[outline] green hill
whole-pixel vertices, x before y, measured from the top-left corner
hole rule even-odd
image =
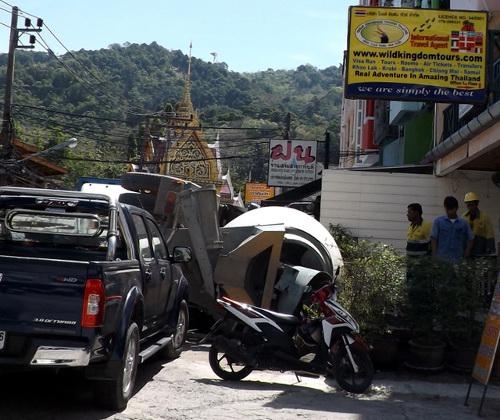
[[[149,45],[141,44],[113,45],[97,51],[82,50],[57,57],[50,53],[16,51],[13,116],[17,134],[23,140],[45,148],[70,137],[78,137],[81,143],[75,150],[67,151],[65,157],[51,158],[72,170],[71,175],[65,181],[68,186],[79,176],[116,176],[124,171],[127,161],[137,159],[138,136],[146,115],[162,110],[169,104],[175,104],[181,97],[188,60],[187,56],[178,50],[169,50],[154,43]],[[338,155],[338,130],[342,93],[342,79],[340,69],[334,66],[321,70],[309,65],[303,65],[294,70],[268,70],[255,73],[240,73],[229,71],[226,63],[210,63],[193,57],[192,64],[192,100],[204,127],[232,127],[274,128],[274,131],[247,130],[219,130],[223,157],[234,157],[223,160],[223,167],[231,166],[231,173],[236,185],[241,185],[250,170],[254,179],[266,180],[266,142],[270,135],[282,136],[286,114],[291,113],[291,138],[323,140],[326,128],[332,132],[331,161]],[[4,53],[0,58],[0,83],[2,98],[7,57]],[[215,128],[206,128],[205,137],[210,142],[216,138]],[[166,128],[157,123],[155,134],[164,134]],[[77,117],[70,114],[82,114],[89,118]]]

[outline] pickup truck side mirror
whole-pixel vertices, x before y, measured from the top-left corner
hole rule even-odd
[[[179,246],[175,246],[173,250],[172,257],[172,261],[175,263],[182,263],[182,262],[186,263],[192,260],[192,252],[190,248],[189,247]]]

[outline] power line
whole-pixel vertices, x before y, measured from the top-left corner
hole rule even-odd
[[[56,121],[58,120],[50,119],[54,117],[45,118],[26,113],[21,110],[16,112],[16,115],[20,115],[28,118],[46,122],[71,128],[75,128],[79,130],[82,130],[97,133],[95,134],[109,135],[104,132],[106,130],[100,131],[96,131],[91,128],[86,127],[79,125],[73,125],[66,122]],[[116,137],[127,137],[129,134],[133,134],[132,127],[130,130],[115,128],[111,128],[111,130],[116,130],[125,135],[121,136]]]
[[[127,146],[127,142],[125,141],[121,142],[99,138],[92,137],[87,135],[84,135],[86,136],[80,140],[83,141],[93,141],[99,143],[104,143],[111,144],[117,146]],[[34,139],[38,139],[39,137],[35,135],[29,134],[25,134],[24,133],[23,138]],[[47,129],[52,132],[54,132],[57,130],[48,128]]]
[[[43,43],[36,40],[42,48],[46,49],[48,53],[53,55],[61,65],[63,65],[77,80],[90,86],[103,96],[110,98],[106,92],[104,92],[86,80],[81,78],[70,68],[63,63],[52,50],[48,44],[43,37],[39,33],[39,36]],[[100,78],[88,69],[84,63],[80,60],[64,45],[60,39],[50,28],[45,22],[44,25],[49,32],[56,40],[67,52],[76,62],[78,62],[85,72],[89,74],[95,79],[101,83],[105,83],[105,81]],[[20,9],[17,10],[21,14],[30,16],[38,19],[42,19],[37,16]],[[128,114],[140,116],[148,114],[142,114],[125,110]],[[3,3],[13,8],[13,6],[8,3],[4,1],[0,1]],[[4,8],[0,8],[1,9],[9,13],[13,13],[11,11]],[[125,98],[128,101],[121,92],[119,94]]]
[[[253,158],[255,156],[245,155],[235,155],[233,156],[220,157],[191,159],[173,160],[149,161],[142,162],[143,164],[148,165],[168,163],[200,162],[212,160],[244,159]],[[139,164],[139,160],[112,160],[94,159],[88,158],[66,157],[61,157],[60,160],[81,161],[101,163],[124,164]]]
[[[175,128],[193,130],[209,129],[220,130],[245,130],[274,131],[282,131],[282,129],[280,128],[270,128],[248,127],[227,127],[207,126],[203,125],[199,124],[201,125],[195,127],[193,126],[185,126],[187,127],[181,126],[176,126],[160,125],[162,126],[170,128]]]
[[[79,81],[84,84],[86,84],[91,87],[93,87],[93,85],[89,82],[88,81],[81,78],[55,54],[53,52],[51,49],[45,46],[38,39],[34,39],[42,48],[46,50],[48,54],[53,56],[73,77]]]
[[[135,138],[137,134],[131,130],[127,132],[120,129],[117,131],[123,135],[112,133],[107,133],[94,130],[90,128],[75,125],[47,118],[44,118],[26,113],[22,111],[19,111],[15,114],[33,120],[42,121],[48,124],[53,124],[62,127],[74,129],[78,130],[78,132],[83,132],[92,133],[108,137],[113,137],[117,139],[128,139],[131,134]],[[259,136],[255,137],[246,137],[224,138],[219,138],[218,142],[232,142],[230,143],[239,142],[243,146],[245,141],[262,140],[264,136]],[[150,136],[150,140],[161,140],[161,138],[157,136]],[[115,141],[108,140],[108,142],[122,144],[120,141],[115,142]],[[261,144],[264,142],[255,142],[251,144]],[[164,141],[168,141],[168,138],[163,137]],[[117,129],[112,127],[111,131],[117,130]],[[173,138],[172,142],[179,141],[174,139]],[[44,128],[50,129],[50,127],[46,127]],[[269,142],[265,139],[265,143]]]
[[[56,40],[67,52],[75,61],[79,63],[82,68],[96,80],[101,83],[108,83],[97,76],[87,68],[85,64],[64,45],[60,39],[50,28],[46,23],[45,27],[49,32]],[[91,86],[104,96],[107,96],[107,93],[102,91],[94,85]],[[142,114],[134,112],[124,111],[132,115],[142,116],[148,114]],[[121,93],[120,95],[127,99]],[[141,108],[136,107],[137,110]]]
[[[89,129],[45,119],[40,117],[32,116],[21,113],[17,115],[23,115],[31,119],[39,120],[65,128],[72,128],[81,129],[80,133],[85,137],[81,140],[87,140],[94,141],[98,143],[105,143],[118,146],[127,146],[128,142],[129,136],[120,136],[112,134],[107,134]],[[270,140],[263,140],[260,138],[252,138],[252,140],[262,140],[251,144],[245,144],[243,143],[226,145],[219,150],[223,151],[232,148],[247,146],[251,146],[264,144],[268,144]],[[176,149],[190,150],[194,150],[198,148],[196,145],[189,144],[187,141],[182,147]],[[106,139],[93,137],[86,134],[88,132],[108,137],[112,137],[112,139]],[[32,139],[38,138],[38,136],[27,134],[23,136]],[[228,141],[239,142],[243,139],[226,139]],[[57,131],[53,128],[49,127],[42,127],[45,129],[52,131]],[[208,146],[215,144],[213,143],[207,143]],[[171,147],[174,147],[175,142],[172,143]],[[153,136],[150,140],[156,140]],[[134,140],[140,140],[135,137],[134,135]],[[164,140],[162,141],[166,142],[169,140]],[[129,133],[133,135],[135,133]]]
[[[62,42],[54,33],[46,23],[45,27],[49,32],[58,42],[70,55],[73,59],[79,63],[85,71],[98,81],[102,83],[104,83],[104,81],[98,77],[85,66],[85,64],[76,57]],[[40,38],[42,38],[41,35]]]
[[[20,107],[32,109],[41,110],[51,113],[59,114],[77,118],[85,118],[103,121],[116,122],[128,124],[131,121],[116,119],[101,117],[91,116],[83,114],[79,114],[63,111],[56,110],[48,108],[35,106],[31,105],[17,103],[12,106],[16,107]]]
[[[167,163],[202,162],[212,160],[246,159],[255,159],[255,155],[233,155],[229,156],[216,157],[202,158],[191,159],[173,160],[155,160],[143,162],[143,164],[147,164],[150,165]],[[67,157],[61,157],[60,160],[81,161],[96,162],[101,163],[124,164],[137,164],[140,162],[137,160],[113,160],[97,159],[89,158]],[[378,152],[376,151],[367,151],[363,152],[347,152],[346,156],[351,156],[368,155],[373,154]]]
[[[1,3],[5,4],[10,7],[13,7],[13,5],[9,4],[9,3],[3,0],[0,0]],[[35,17],[37,16],[33,16],[31,17]]]
[[[11,10],[1,7],[0,6],[0,10],[6,11],[6,12],[10,14],[11,12]],[[4,3],[3,1],[2,3]],[[10,29],[10,26],[9,27]]]
[[[58,114],[78,118],[85,118],[104,121],[117,122],[127,124],[131,121],[101,117],[91,116],[83,114],[79,114],[42,107],[24,104],[17,103],[12,105],[15,107],[19,107],[46,111],[46,112]],[[187,127],[169,126],[165,125],[164,128],[176,128],[184,130],[193,130],[193,131],[209,129],[218,130],[241,130],[250,131],[254,130],[265,131],[282,131],[278,128],[269,128],[247,127],[237,127],[205,126],[201,125],[196,127]]]

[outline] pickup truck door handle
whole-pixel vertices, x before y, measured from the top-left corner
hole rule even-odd
[[[167,269],[164,267],[163,266],[160,270],[160,273],[162,277],[165,277],[167,273]]]

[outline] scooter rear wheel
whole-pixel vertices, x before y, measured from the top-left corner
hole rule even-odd
[[[361,349],[354,347],[349,347],[354,361],[358,367],[358,373],[354,372],[350,359],[345,348],[341,350],[337,360],[334,363],[334,373],[337,384],[343,389],[352,393],[363,393],[368,389],[372,382],[374,374],[374,370],[372,362],[367,352]]]
[[[247,376],[253,371],[252,367],[244,365],[241,363],[236,361],[219,349],[214,345],[212,345],[209,352],[209,362],[212,369],[216,375],[222,379],[232,381],[237,381],[241,380]]]

